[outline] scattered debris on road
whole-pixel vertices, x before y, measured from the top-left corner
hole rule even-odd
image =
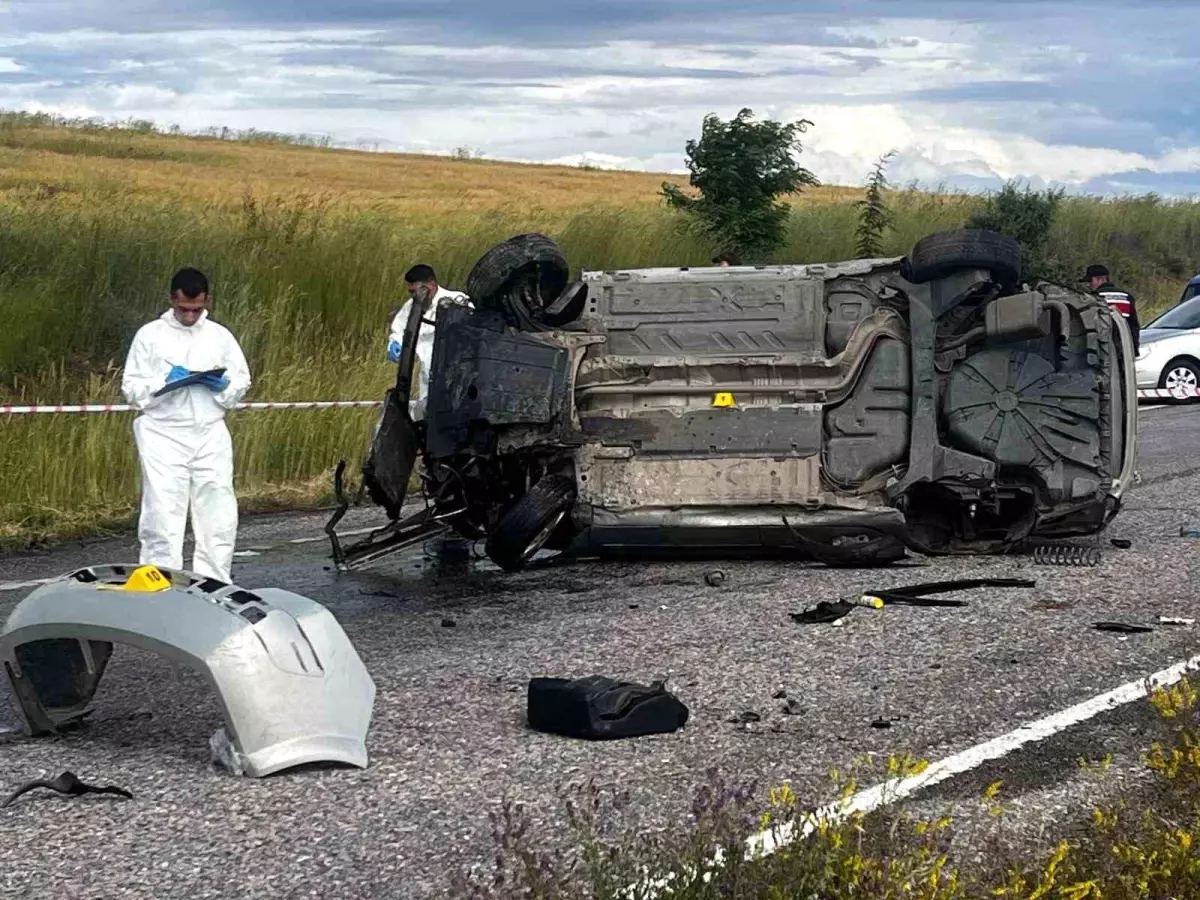
[[[1182,537],[1193,538],[1200,538],[1200,523],[1195,523],[1191,524],[1185,524],[1181,526],[1180,533]]]
[[[1101,631],[1127,634],[1150,633],[1154,631],[1153,627],[1119,622],[1099,622],[1094,624],[1094,628]]]
[[[717,569],[706,573],[705,578],[705,582],[712,587],[717,587],[724,583],[726,579],[726,573],[722,570]]]
[[[1160,616],[1159,621],[1160,624],[1185,626],[1193,626],[1197,621],[1193,618]]]
[[[841,600],[837,601],[821,601],[813,608],[797,613],[791,613],[790,617],[798,624],[808,624],[831,623],[837,622],[849,614],[855,608],[855,604],[848,601]]]
[[[864,601],[878,600],[882,605],[899,604],[921,606],[936,606],[959,607],[968,605],[966,601],[935,599],[924,595],[945,593],[989,587],[998,588],[1032,588],[1036,586],[1036,581],[1024,579],[1002,578],[987,578],[971,579],[967,578],[897,587],[883,591],[865,592],[863,596]]]
[[[565,736],[594,740],[607,740],[673,732],[683,727],[689,718],[689,709],[665,688],[665,681],[655,681],[650,686],[599,676],[591,676],[579,679],[534,678],[529,681],[527,697],[527,720],[534,730]]]
[[[837,624],[856,607],[862,606],[879,610],[888,605],[951,608],[968,606],[967,601],[932,598],[925,595],[988,587],[1003,588],[1031,588],[1037,586],[1033,580],[1005,578],[971,578],[896,587],[881,591],[865,591],[856,597],[830,601],[820,601],[816,606],[798,613],[791,613],[790,617],[799,624],[829,623]]]
[[[441,618],[441,628],[455,628],[457,624],[453,618]]]
[[[114,786],[95,786],[80,781],[76,775],[68,770],[51,780],[38,779],[30,781],[17,788],[4,802],[0,804],[0,808],[8,807],[19,797],[28,792],[40,788],[48,789],[67,796],[80,796],[88,794],[116,795],[128,799],[133,799],[133,795],[125,789]]]
[[[752,710],[745,710],[732,714],[725,720],[731,724],[750,724],[760,722],[762,718],[760,714]]]
[[[1132,541],[1128,539],[1114,538],[1111,541],[1112,546],[1118,549],[1131,549],[1133,545]]]
[[[878,599],[883,605],[906,605],[928,607],[964,607],[968,605],[967,601],[912,596],[912,597],[902,594],[886,593],[873,595],[873,599]]]
[[[772,695],[772,699],[782,700],[788,698],[787,691],[781,688]]]
[[[1043,544],[1034,548],[1033,553],[1035,565],[1043,565],[1085,567],[1095,567],[1100,565],[1102,561],[1102,553],[1097,547],[1085,547],[1067,544]]]

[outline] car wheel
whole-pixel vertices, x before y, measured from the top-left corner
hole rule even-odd
[[[513,572],[521,570],[537,552],[542,549],[563,523],[575,498],[575,485],[571,479],[560,476],[546,476],[536,483],[502,518],[486,542],[485,550],[489,558],[506,571]]]
[[[1192,399],[1195,399],[1195,393],[1200,387],[1200,365],[1194,360],[1187,358],[1176,358],[1165,366],[1159,380],[1159,388],[1171,391],[1189,391]]]
[[[913,284],[923,284],[945,276],[959,270],[976,268],[990,270],[994,280],[1005,286],[1013,286],[1018,281],[1021,269],[1021,248],[1017,241],[1004,235],[984,229],[959,229],[930,235],[917,242],[901,264],[901,276]]]
[[[478,308],[502,311],[524,330],[538,330],[538,316],[561,296],[568,285],[569,267],[563,252],[552,239],[542,234],[530,233],[515,236],[493,247],[478,260],[467,279],[466,292]]]

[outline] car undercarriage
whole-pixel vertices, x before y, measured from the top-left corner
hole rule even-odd
[[[1129,328],[1102,301],[1052,283],[1020,284],[1020,246],[988,230],[960,230],[927,236],[903,258],[800,265],[585,271],[573,282],[561,250],[545,235],[518,235],[481,257],[466,284],[476,309],[448,306],[439,310],[424,422],[408,415],[414,356],[404,351],[363,471],[363,488],[387,513],[390,524],[354,547],[342,548],[335,529],[346,507],[342,464],[336,477],[343,504],[327,527],[339,567],[354,568],[442,531],[485,542],[488,557],[507,571],[519,570],[544,548],[585,556],[793,555],[834,565],[885,564],[913,551],[928,554],[1012,552],[1031,539],[1096,534],[1113,519],[1132,478],[1136,446],[1136,390]],[[403,517],[410,479],[419,460],[423,509]],[[414,346],[421,310],[414,308],[404,349]]]

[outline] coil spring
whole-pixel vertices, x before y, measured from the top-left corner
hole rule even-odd
[[[1054,544],[1050,545],[1040,545],[1034,548],[1033,553],[1035,564],[1042,565],[1084,567],[1095,567],[1100,565],[1102,557],[1101,551],[1094,547],[1083,547],[1066,544]]]

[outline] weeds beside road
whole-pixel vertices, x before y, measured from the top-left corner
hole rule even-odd
[[[246,350],[256,380],[250,400],[375,399],[395,376],[384,355],[386,328],[403,299],[402,273],[417,260],[432,263],[449,286],[461,287],[473,262],[493,243],[520,231],[543,230],[560,241],[574,266],[592,268],[707,264],[711,249],[681,230],[679,219],[656,200],[660,176],[188,139],[135,131],[52,128],[34,117],[0,117],[0,402],[119,403],[119,368],[135,328],[163,310],[166,278],[182,264],[201,267],[215,283],[215,318],[232,327]],[[0,422],[0,542],[14,544],[130,520],[138,496],[129,416],[119,415],[10,418]],[[1168,203],[1151,196],[1107,202],[1068,198],[1059,210],[1047,258],[1065,273],[1102,259],[1140,299],[1142,321],[1177,298],[1182,282],[1200,269],[1200,202]],[[239,493],[248,508],[278,502],[301,506],[326,498],[331,469],[342,454],[355,463],[365,447],[374,411],[240,412],[232,416]],[[814,262],[854,257],[855,189],[809,189],[794,201],[787,241],[775,261]],[[979,206],[979,198],[904,190],[888,196],[895,226],[884,236],[884,253],[900,255],[928,232],[957,227]]]
[[[1091,811],[1090,827],[1067,837],[1068,821],[1048,837],[1051,849],[1041,856],[1006,862],[994,856],[978,868],[957,863],[953,849],[956,823],[949,815],[932,819],[911,814],[903,805],[869,814],[857,812],[834,818],[814,817],[787,784],[771,788],[764,798],[754,786],[729,786],[713,771],[695,798],[688,827],[676,833],[645,835],[631,843],[613,839],[630,799],[620,791],[602,791],[591,782],[563,797],[575,844],[574,851],[545,852],[533,838],[523,809],[507,802],[493,817],[495,852],[491,870],[466,872],[456,879],[454,896],[476,900],[535,898],[542,900],[769,900],[775,898],[962,900],[1002,897],[1011,900],[1128,900],[1135,898],[1190,898],[1200,894],[1200,711],[1196,688],[1187,680],[1153,693],[1149,702],[1158,713],[1161,730],[1142,762],[1154,780],[1151,790]],[[765,829],[798,830],[812,824],[810,836],[788,843],[769,856],[747,857],[746,838]],[[862,776],[894,778],[918,774],[928,766],[925,761],[892,756],[881,773],[862,772]],[[997,823],[1006,815],[1003,785],[997,781],[984,791],[978,803]],[[857,779],[834,772],[833,779],[846,806],[859,788]]]

